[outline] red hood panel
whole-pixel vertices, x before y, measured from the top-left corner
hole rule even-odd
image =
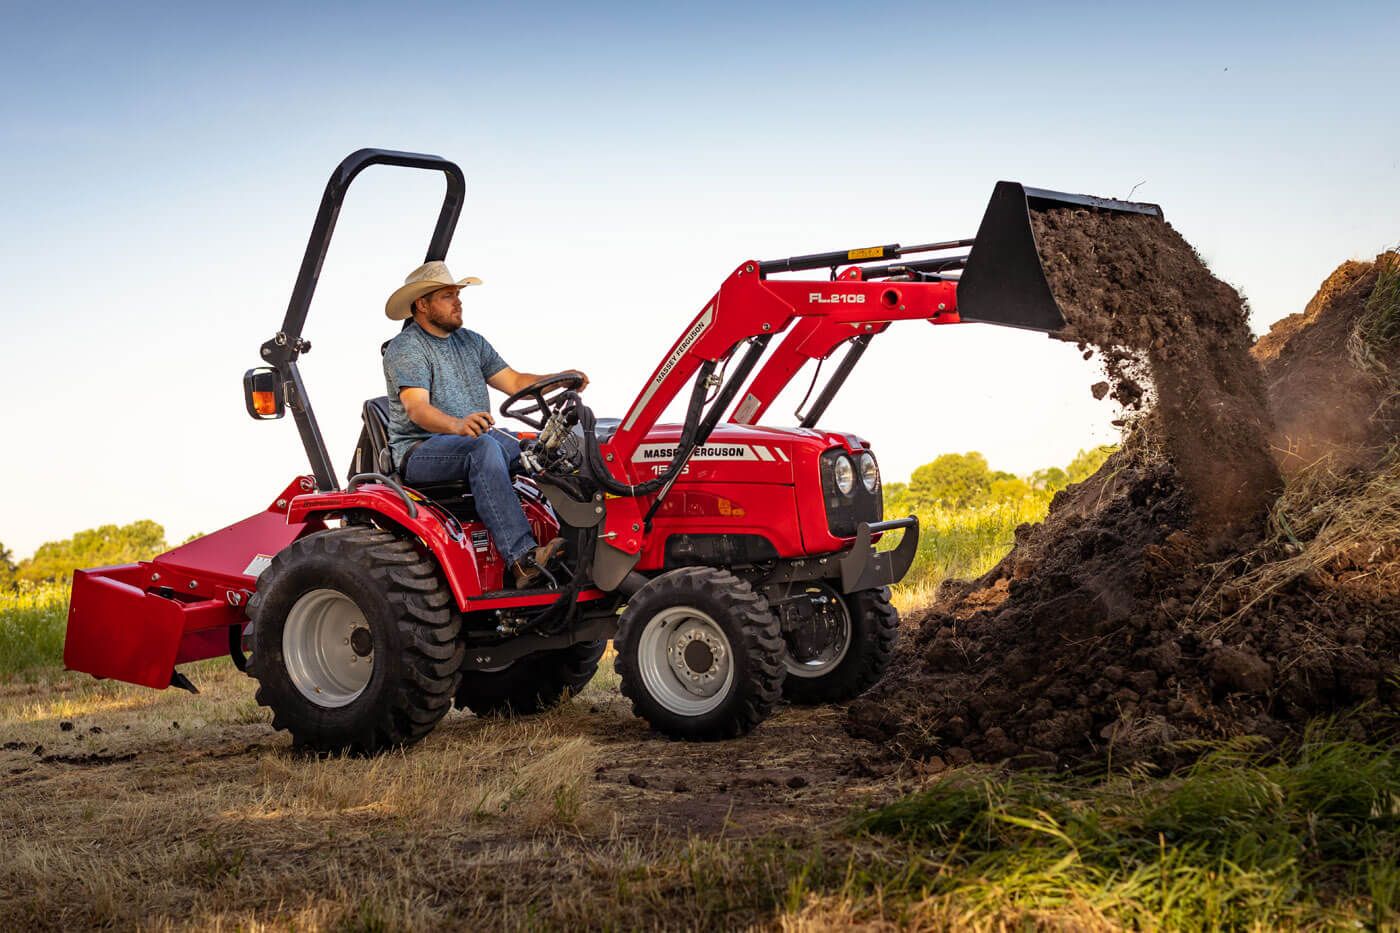
[[[711,481],[792,484],[795,469],[812,467],[822,452],[831,448],[861,449],[861,440],[855,436],[805,428],[782,428],[724,424],[716,427],[707,442],[692,455],[679,482]],[[647,479],[664,469],[674,455],[682,426],[672,424],[653,427],[631,458],[639,480]]]

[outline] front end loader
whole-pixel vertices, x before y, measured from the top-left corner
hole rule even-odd
[[[362,433],[344,487],[335,473],[297,364],[311,346],[301,333],[346,190],[361,170],[379,164],[442,172],[447,189],[425,260],[445,259],[463,202],[465,182],[458,166],[437,156],[361,149],[338,166],[326,188],[282,327],[261,349],[262,365],[244,374],[245,402],[253,418],[271,420],[292,412],[311,470],[291,480],[263,512],[142,563],[80,571],[75,575],[64,656],[69,669],[152,687],[197,689],[178,666],[226,654],[257,681],[257,699],[300,748],[373,753],[422,739],[454,705],[483,715],[536,713],[578,692],[592,678],[608,639],[614,642],[623,692],[652,727],[670,736],[703,740],[741,736],[767,717],[781,698],[804,704],[848,700],[876,683],[891,659],[899,622],[887,589],[907,572],[918,545],[916,517],[884,518],[880,471],[872,446],[856,434],[817,425],[870,341],[896,321],[983,322],[1053,332],[1065,325],[1041,268],[1029,214],[1056,207],[1161,214],[1157,207],[998,183],[976,237],[908,246],[892,244],[739,264],[682,332],[621,418],[598,418],[583,402],[575,374],[551,376],[505,400],[500,412],[529,426],[516,490],[537,539],[566,538],[565,558],[547,569],[548,585],[516,590],[464,483],[407,486],[389,452],[387,399],[365,401]],[[758,424],[774,399],[807,363],[823,361],[846,350],[793,429]],[[683,423],[658,424],[668,403],[688,390]],[[897,530],[903,537],[893,549],[876,550],[879,537]]]

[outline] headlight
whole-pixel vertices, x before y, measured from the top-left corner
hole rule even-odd
[[[867,452],[860,455],[859,460],[859,466],[862,482],[868,492],[873,493],[879,484],[879,472],[874,457]]]
[[[854,489],[855,473],[852,463],[849,457],[843,455],[836,458],[834,465],[834,477],[837,488],[842,495],[850,495]]]

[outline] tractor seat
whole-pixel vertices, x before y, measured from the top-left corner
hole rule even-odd
[[[367,472],[378,472],[402,483],[402,479],[393,460],[389,445],[389,401],[386,395],[366,400],[362,408],[362,430],[349,475]],[[441,504],[461,520],[475,517],[474,501],[465,480],[436,483],[424,483],[413,485],[413,490]]]

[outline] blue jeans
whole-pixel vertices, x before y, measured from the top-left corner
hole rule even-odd
[[[511,469],[519,467],[520,445],[516,438],[502,431],[492,430],[478,437],[440,434],[433,435],[420,444],[410,455],[403,478],[407,485],[466,480],[477,509],[500,554],[512,564],[537,545],[511,480]]]

